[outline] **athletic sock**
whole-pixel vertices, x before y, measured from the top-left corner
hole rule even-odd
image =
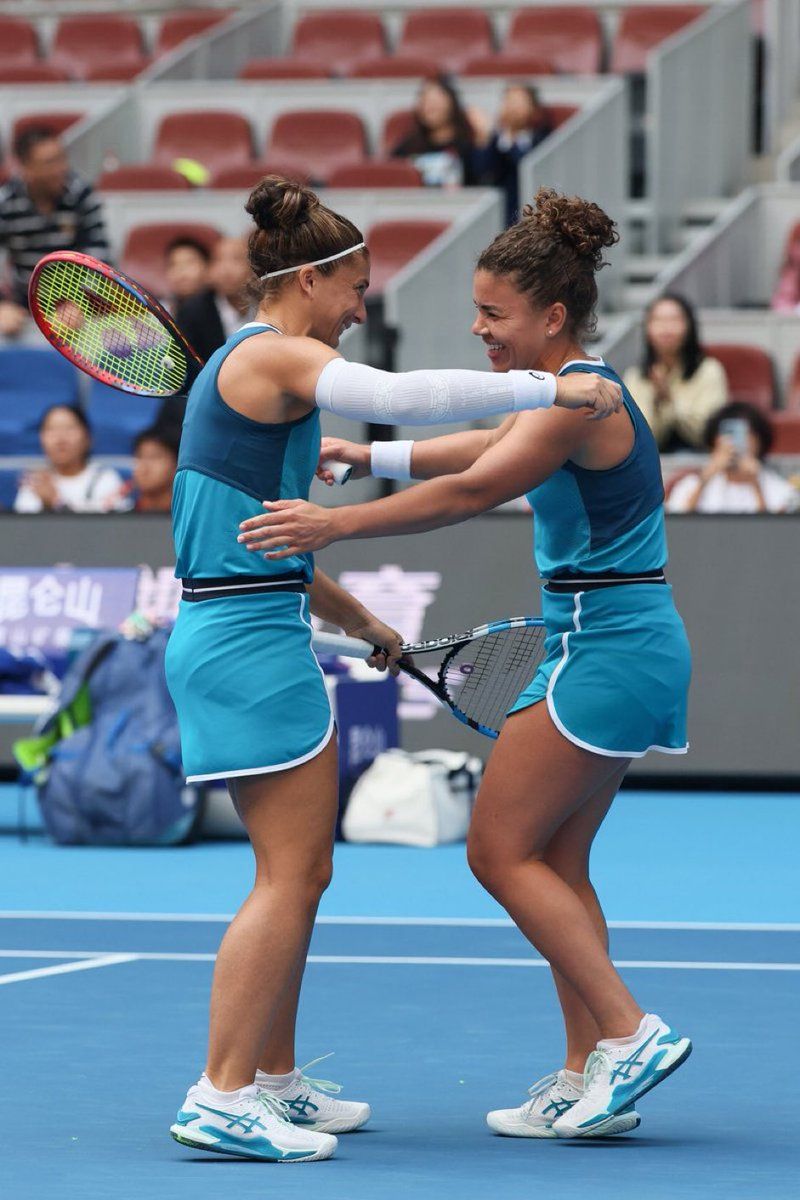
[[[289,1087],[297,1079],[297,1073],[296,1069],[286,1074],[272,1075],[258,1069],[256,1073],[255,1082],[259,1087],[269,1091],[280,1092]]]
[[[566,1081],[575,1089],[580,1091],[584,1091],[584,1077],[583,1073],[564,1069],[563,1074]]]
[[[624,1038],[608,1039],[602,1039],[599,1045],[611,1047],[624,1047],[633,1044],[644,1036],[645,1029],[647,1024],[650,1019],[650,1014],[645,1014],[642,1019],[635,1033]]]
[[[244,1087],[230,1091],[221,1091],[214,1086],[207,1075],[203,1073],[198,1083],[214,1102],[221,1105],[231,1104],[251,1095],[250,1089],[254,1085],[245,1085]]]

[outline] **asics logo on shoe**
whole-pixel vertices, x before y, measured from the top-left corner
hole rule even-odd
[[[303,1097],[299,1096],[291,1101],[285,1101],[289,1109],[300,1118],[307,1118],[309,1111],[318,1112],[320,1108],[311,1101],[310,1096]]]
[[[553,1121],[557,1119],[574,1106],[577,1100],[569,1100],[563,1098],[559,1099],[553,1099],[542,1111],[542,1117],[552,1113],[553,1115]]]
[[[261,1121],[258,1114],[246,1113],[240,1116],[210,1107],[201,1103],[197,1103],[197,1107],[228,1121],[226,1128],[229,1132],[239,1126],[246,1133],[252,1133],[255,1128],[265,1130],[266,1126]]]
[[[634,1069],[644,1066],[644,1059],[638,1057],[647,1047],[656,1035],[655,1032],[626,1059],[618,1059],[615,1066],[611,1074],[609,1083],[613,1085],[618,1078],[626,1081],[631,1078],[631,1075]]]

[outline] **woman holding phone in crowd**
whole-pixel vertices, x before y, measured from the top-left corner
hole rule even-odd
[[[634,1102],[678,1067],[691,1052],[691,1042],[637,1003],[609,959],[606,922],[587,873],[591,845],[631,761],[653,749],[672,754],[685,753],[690,651],[664,572],[666,548],[660,463],[654,437],[626,388],[623,408],[599,423],[577,413],[554,410],[513,414],[496,430],[468,432],[416,442],[378,442],[369,447],[328,439],[322,456],[352,464],[358,474],[429,481],[367,505],[326,509],[301,501],[265,497],[265,513],[242,522],[239,540],[273,564],[344,539],[421,532],[457,523],[526,493],[535,512],[535,558],[542,578],[547,655],[533,681],[516,701],[487,766],[468,838],[468,860],[477,877],[551,965],[566,1027],[565,1068],[543,1078],[520,1108],[492,1111],[487,1120],[497,1133],[533,1137],[605,1135],[627,1131],[640,1123]],[[582,339],[592,326],[603,250],[618,240],[613,223],[595,204],[541,189],[518,223],[500,235],[479,257],[474,279],[475,323],[496,378],[527,371],[568,379],[597,374],[620,387],[613,368],[583,350]]]

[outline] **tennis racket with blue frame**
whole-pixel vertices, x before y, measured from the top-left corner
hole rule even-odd
[[[445,704],[458,720],[488,737],[497,738],[510,708],[532,680],[545,654],[545,630],[542,618],[528,616],[494,621],[465,632],[403,645],[403,656],[399,663],[400,669],[418,682]],[[315,631],[313,638],[314,651],[345,657],[367,659],[376,649],[361,640]],[[416,659],[436,656],[430,674],[417,665]]]

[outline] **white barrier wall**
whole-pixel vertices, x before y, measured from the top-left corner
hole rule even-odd
[[[651,56],[647,87],[647,164],[648,198],[653,210],[651,250],[668,253],[676,248],[676,237],[683,210],[693,200],[731,195],[746,181],[751,141],[753,89],[753,63],[749,0],[734,0],[729,4],[718,4],[701,19],[663,43]]]
[[[800,3],[796,0],[763,0],[764,77],[764,152],[775,152],[781,123],[789,118],[800,93]]]
[[[778,157],[776,168],[776,175],[778,180],[788,182],[800,182],[800,138],[796,138]]]

